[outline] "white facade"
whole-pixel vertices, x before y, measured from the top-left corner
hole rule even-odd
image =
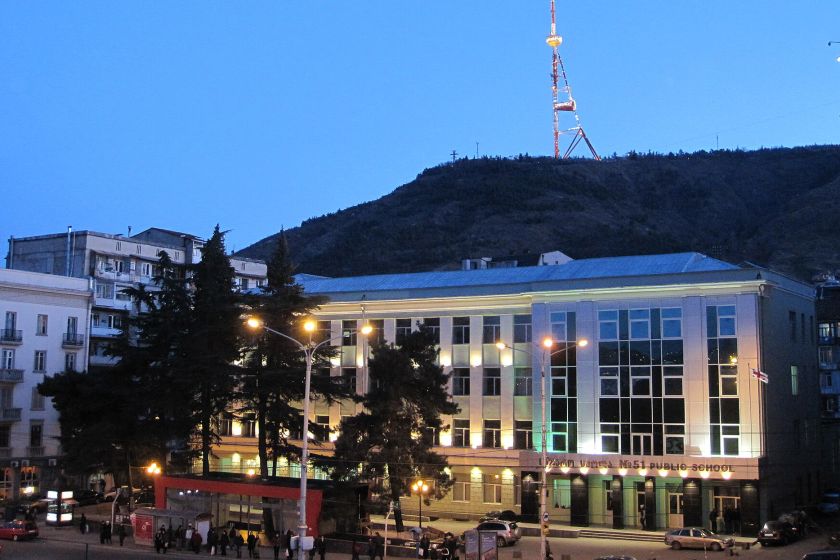
[[[38,490],[42,480],[49,485],[57,471],[56,464],[60,454],[58,414],[52,406],[50,399],[38,395],[36,386],[47,377],[70,368],[81,372],[87,368],[87,342],[90,336],[89,320],[93,297],[92,280],[4,269],[0,269],[0,317],[4,320],[0,343],[3,361],[0,365],[0,497],[15,499],[23,492]]]

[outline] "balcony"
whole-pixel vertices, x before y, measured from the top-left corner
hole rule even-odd
[[[11,458],[12,454],[12,448],[8,447],[0,447],[0,459],[7,459]]]
[[[45,450],[44,446],[27,446],[27,456],[32,457],[43,457]]]
[[[20,369],[0,369],[0,382],[6,382],[19,383],[23,381],[24,370]]]
[[[64,333],[62,340],[62,347],[69,348],[80,348],[84,346],[84,336],[74,333]]]
[[[0,421],[20,421],[22,408],[0,408]]]
[[[13,329],[0,329],[0,341],[4,344],[13,344],[17,345],[22,343],[22,331]]]
[[[121,329],[114,328],[110,328],[106,326],[92,326],[90,333],[91,337],[98,337],[113,338],[118,337],[122,333]]]

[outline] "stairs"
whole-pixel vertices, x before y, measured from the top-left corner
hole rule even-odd
[[[626,540],[662,543],[664,542],[664,534],[655,532],[619,530],[609,530],[587,529],[583,528],[579,530],[579,537],[590,538],[616,540]]]

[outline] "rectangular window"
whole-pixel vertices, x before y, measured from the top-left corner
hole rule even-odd
[[[470,419],[453,419],[453,432],[452,443],[453,447],[471,447],[470,436]]]
[[[662,333],[662,338],[681,338],[682,310],[679,308],[663,308],[661,311]]]
[[[38,372],[42,372],[46,371],[46,366],[45,368],[46,360],[46,351],[35,351],[35,354],[33,367],[33,371]]]
[[[38,314],[36,324],[36,335],[48,335],[47,329],[48,325],[48,315]]]
[[[344,320],[342,323],[342,346],[356,346],[357,342],[357,326],[355,320]]]
[[[611,310],[613,311],[599,311],[599,337],[601,341],[612,340],[618,340],[619,335],[618,320],[618,311]]]
[[[484,420],[483,448],[501,448],[501,420]]]
[[[456,479],[454,483],[453,488],[452,500],[456,502],[470,502],[471,482],[463,482]]]
[[[483,497],[484,503],[497,504],[501,504],[502,500],[502,492],[501,479],[499,475],[493,475],[485,474],[483,477]]]
[[[151,277],[152,273],[152,267],[151,263],[147,263],[143,262],[145,263],[141,263],[141,276]]]
[[[233,433],[233,415],[228,412],[223,412],[218,418],[218,436],[231,436]]]
[[[242,437],[246,437],[253,438],[257,436],[257,425],[256,418],[254,413],[247,413],[242,416],[241,422],[241,433]]]
[[[412,328],[411,319],[410,318],[406,319],[396,319],[396,332],[395,341],[397,345],[401,345],[404,340],[411,332]]]
[[[342,374],[343,380],[346,386],[352,391],[356,391],[357,383],[356,385],[357,375],[356,368],[344,367],[346,368],[342,368]]]
[[[650,309],[635,309],[629,311],[630,325],[630,339],[650,339]]]
[[[30,438],[29,447],[38,447],[42,446],[42,434],[43,426],[40,424],[34,424],[30,426]]]
[[[796,342],[796,311],[789,311],[790,334],[790,338],[791,342]]]
[[[833,357],[833,347],[829,346],[819,346],[819,362],[825,364],[834,362]]]
[[[554,341],[559,342],[564,342],[568,340],[567,335],[568,331],[567,320],[567,312],[553,312],[550,314],[551,328],[551,335]]]
[[[385,339],[384,324],[384,319],[372,319],[367,321],[367,323],[372,329],[371,333],[367,337],[368,343],[375,345],[384,343]]]
[[[514,423],[514,445],[516,449],[533,449],[533,442],[532,421],[524,421],[516,420]]]
[[[67,324],[67,334],[74,337],[77,333],[78,319],[77,317],[68,317]]]
[[[438,345],[440,344],[440,318],[427,318],[423,320],[423,325],[431,331],[434,338],[434,343]]]
[[[800,331],[801,337],[801,341],[804,342],[807,340],[806,327],[806,317],[804,313],[800,313],[800,321],[801,327]]]
[[[31,410],[45,410],[45,397],[40,394],[37,387],[32,387],[31,406]]]
[[[732,337],[736,336],[735,311],[735,305],[724,305],[717,308],[718,314],[718,337]]]
[[[483,316],[483,344],[495,344],[501,340],[500,326],[501,322],[500,316]]]
[[[794,365],[790,366],[791,384],[791,395],[798,395],[798,366]]]
[[[329,415],[315,415],[315,424],[319,426],[323,433],[318,435],[317,438],[318,441],[328,441],[329,437],[330,429],[329,423],[330,423]]]
[[[532,340],[532,317],[529,313],[525,315],[514,315],[514,343],[530,343]]]
[[[453,368],[452,372],[453,386],[453,396],[466,396],[470,394],[470,368]]]
[[[65,371],[76,371],[76,353],[65,353]]]
[[[501,391],[501,372],[500,368],[484,368],[483,375],[483,396],[499,396]]]
[[[514,369],[514,396],[532,396],[532,385],[533,381],[531,368],[519,367]]]
[[[15,361],[14,359],[15,355],[15,351],[12,349],[2,349],[2,363],[0,363],[0,369],[14,369],[14,365]]]
[[[470,317],[453,317],[452,344],[470,344]]]

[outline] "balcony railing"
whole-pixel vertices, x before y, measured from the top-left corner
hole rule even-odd
[[[12,455],[12,448],[8,447],[0,447],[0,459],[9,459]]]
[[[20,369],[0,369],[0,382],[11,382],[18,383],[23,381],[23,376],[24,370]]]
[[[64,333],[62,341],[62,347],[71,347],[78,348],[84,346],[84,336],[79,334],[73,333]]]
[[[27,449],[27,455],[30,457],[40,457],[44,456],[44,452],[45,450],[44,446],[28,446]]]
[[[7,344],[18,344],[22,343],[22,331],[13,329],[0,329],[0,342]]]
[[[21,408],[0,408],[0,421],[19,421],[21,418]]]

